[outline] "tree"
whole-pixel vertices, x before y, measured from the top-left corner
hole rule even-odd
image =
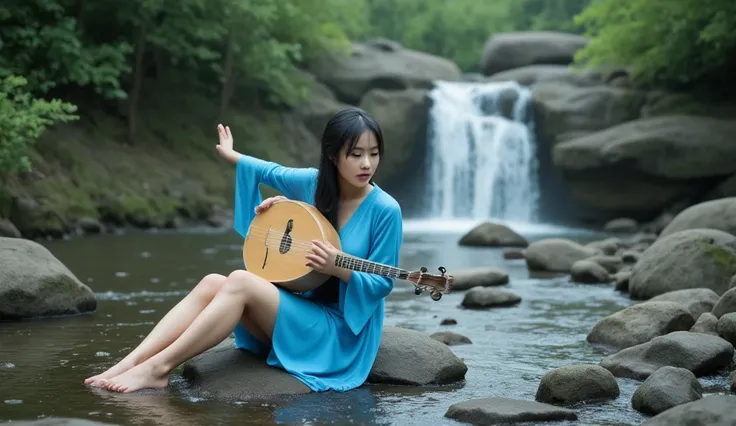
[[[57,99],[49,101],[33,97],[25,88],[27,81],[23,76],[9,76],[0,80],[0,190],[5,187],[8,178],[17,173],[31,170],[31,163],[27,155],[27,150],[42,134],[46,128],[58,122],[65,122],[77,119],[75,106]],[[0,203],[0,217],[4,212],[4,206]],[[0,194],[0,201],[4,199],[4,194]]]

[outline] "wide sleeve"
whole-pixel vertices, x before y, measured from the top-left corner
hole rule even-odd
[[[317,170],[313,168],[294,168],[281,166],[277,163],[263,160],[247,155],[241,155],[236,166],[234,212],[234,228],[241,236],[245,237],[249,226],[255,215],[255,209],[262,201],[259,185],[264,184],[280,192],[289,199],[308,202],[313,191],[313,186],[316,181]]]
[[[344,317],[348,325],[354,334],[359,334],[378,306],[381,300],[390,294],[396,279],[358,271],[351,271],[351,275],[346,287],[344,303]],[[368,255],[367,260],[394,267],[398,266],[402,236],[402,217],[400,207],[396,204],[383,209],[372,227],[371,244]]]

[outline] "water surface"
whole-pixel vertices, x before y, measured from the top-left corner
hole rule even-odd
[[[416,388],[385,386],[367,386],[351,392],[312,394],[287,403],[262,404],[213,402],[188,393],[184,382],[174,373],[170,389],[149,394],[122,395],[83,386],[82,380],[107,368],[135,346],[150,331],[154,324],[208,272],[227,273],[241,265],[242,240],[233,232],[202,230],[92,237],[43,243],[98,295],[98,309],[92,315],[0,324],[0,420],[33,419],[48,416],[83,418],[121,424],[335,424],[460,425],[442,416],[451,404],[473,398],[496,396],[533,400],[541,377],[551,368],[576,363],[598,363],[602,354],[585,342],[586,334],[599,319],[633,303],[613,290],[612,285],[584,285],[570,283],[568,276],[532,277],[522,260],[503,260],[503,249],[458,247],[456,241],[472,222],[406,222],[401,266],[408,269],[446,267],[449,272],[467,267],[490,266],[502,268],[510,274],[508,289],[523,297],[520,306],[481,311],[461,309],[462,292],[452,293],[435,302],[426,295],[416,296],[410,283],[400,281],[386,303],[386,324],[405,327],[428,333],[445,330],[460,333],[470,338],[474,344],[450,347],[469,366],[465,382],[455,386]],[[646,419],[630,408],[630,400],[637,382],[619,379],[622,395],[612,402],[575,407],[580,419],[576,424],[611,425],[635,425]],[[530,240],[555,236],[592,240],[606,236],[547,226],[516,227]],[[458,325],[440,326],[443,318],[455,318]]]

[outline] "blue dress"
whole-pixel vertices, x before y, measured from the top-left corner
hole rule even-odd
[[[376,358],[382,334],[384,315],[384,298],[392,291],[394,279],[352,270],[349,282],[340,281],[339,303],[329,306],[310,300],[307,295],[296,294],[280,288],[280,302],[271,345],[265,345],[254,337],[241,324],[234,329],[235,347],[266,356],[268,365],[281,368],[302,382],[313,391],[347,391],[361,386],[366,380]],[[399,203],[375,184],[373,189],[361,203],[353,215],[339,232],[343,253],[391,266],[397,266],[402,238],[402,216]],[[314,196],[317,180],[317,170],[313,168],[290,168],[242,154],[236,167],[234,228],[244,238],[255,213],[253,209],[262,202],[258,184],[264,184],[279,191],[288,198],[314,204]]]

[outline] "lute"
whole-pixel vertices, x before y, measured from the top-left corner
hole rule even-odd
[[[453,276],[446,274],[445,267],[439,266],[440,274],[430,274],[425,266],[416,271],[411,271],[370,261],[349,255],[341,251],[341,245],[338,233],[330,223],[314,206],[300,201],[290,200],[278,200],[263,213],[257,214],[250,225],[244,241],[243,258],[247,270],[285,289],[296,292],[302,292],[314,289],[324,283],[329,277],[312,269],[304,264],[306,253],[311,250],[311,241],[315,239],[330,243],[341,252],[336,257],[336,266],[356,271],[409,281],[415,286],[415,294],[419,295],[424,291],[429,291],[432,299],[438,301],[443,295],[452,291],[454,280]]]

